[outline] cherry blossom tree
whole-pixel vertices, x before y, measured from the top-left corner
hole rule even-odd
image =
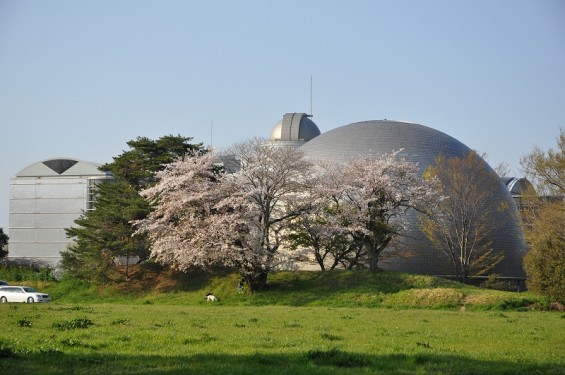
[[[341,225],[339,212],[335,207],[313,204],[310,210],[303,212],[293,223],[290,231],[286,234],[285,238],[288,245],[293,251],[300,250],[307,250],[306,254],[313,255],[314,259],[322,271],[328,270],[332,270],[338,267],[342,267],[348,269],[358,266],[366,253],[360,243]]]
[[[154,186],[141,191],[141,195],[150,201],[154,207],[153,212],[145,219],[135,223],[138,228],[138,233],[148,233],[151,240],[151,256],[161,262],[171,265],[180,270],[186,270],[191,267],[206,267],[217,262],[221,262],[224,255],[221,250],[224,245],[223,237],[215,232],[213,224],[216,217],[219,213],[215,207],[222,198],[222,192],[218,187],[223,177],[221,171],[215,164],[214,156],[210,153],[193,155],[188,157],[179,159],[167,165],[165,169],[157,173],[158,183]]]
[[[153,242],[152,254],[156,259],[183,270],[193,267],[206,267],[215,264],[237,267],[251,291],[262,289],[266,285],[268,273],[275,267],[282,239],[282,235],[291,220],[309,207],[308,193],[312,164],[305,160],[301,151],[276,145],[257,138],[236,145],[224,153],[225,158],[238,160],[239,170],[234,173],[222,173],[217,156],[212,153],[185,158],[172,163],[158,175],[159,183],[151,188],[144,190],[142,194],[153,202],[155,210],[147,219],[138,223],[140,232],[147,232]]]
[[[238,265],[246,282],[252,290],[261,289],[266,285],[267,275],[276,265],[283,240],[283,233],[288,230],[292,220],[310,207],[310,191],[313,186],[313,164],[304,158],[303,152],[297,149],[278,145],[259,138],[255,138],[236,145],[225,153],[240,159],[241,167],[239,172],[226,176],[230,199],[226,204],[239,207],[240,221],[237,232],[239,233],[237,244],[242,255],[238,260]]]
[[[343,198],[345,173],[346,169],[332,161],[316,160],[317,172],[313,184],[317,188],[312,190],[310,196],[311,206],[293,221],[291,229],[286,236],[288,246],[293,250],[302,249],[307,249],[314,258],[322,271],[335,268],[341,266],[347,269],[357,266],[365,254],[363,244],[356,240],[350,227],[351,223],[346,213],[349,208]]]
[[[411,209],[420,209],[435,197],[431,182],[424,181],[420,176],[417,164],[409,162],[399,157],[398,151],[391,154],[363,156],[342,164],[327,162],[320,162],[322,173],[318,178],[318,187],[313,191],[311,201],[320,207],[312,217],[312,210],[307,219],[302,219],[302,232],[315,250],[318,263],[322,260],[321,255],[330,255],[334,263],[348,260],[358,264],[360,257],[366,255],[369,269],[373,272],[378,269],[378,263],[387,247],[395,239],[402,236],[407,223],[405,217],[406,212]]]

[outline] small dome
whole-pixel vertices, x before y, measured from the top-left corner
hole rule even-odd
[[[513,196],[521,196],[528,193],[535,194],[536,192],[534,186],[526,178],[508,177],[502,177],[501,179],[512,195]]]
[[[321,134],[320,130],[314,122],[304,113],[288,113],[284,115],[282,120],[276,124],[271,133],[270,141],[295,142],[306,142],[311,140]]]

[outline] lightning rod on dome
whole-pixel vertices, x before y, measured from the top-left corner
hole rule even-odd
[[[211,120],[210,125],[210,142],[209,149],[212,150],[213,150],[213,120]]]
[[[313,83],[312,76],[311,74],[310,81],[310,114],[306,117],[313,117]]]

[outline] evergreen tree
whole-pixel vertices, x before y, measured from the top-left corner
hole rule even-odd
[[[74,277],[103,282],[118,276],[115,269],[116,259],[120,257],[126,257],[126,279],[128,276],[129,257],[137,257],[141,262],[149,258],[149,243],[144,235],[132,236],[134,229],[131,224],[131,220],[138,220],[144,218],[151,211],[149,203],[139,195],[138,191],[123,180],[101,184],[98,188],[94,205],[94,210],[85,212],[75,221],[76,227],[66,229],[67,236],[77,240],[62,255],[61,267]]]
[[[5,234],[2,228],[0,228],[0,258],[6,257],[8,255],[8,251],[4,248],[7,246],[9,239],[8,235]]]
[[[163,169],[164,166],[183,156],[203,152],[202,144],[194,144],[188,143],[193,139],[190,137],[186,137],[167,135],[156,140],[152,140],[145,137],[138,137],[137,139],[128,141],[129,150],[114,158],[112,163],[105,164],[100,167],[101,170],[112,172],[117,177],[123,179],[133,186],[137,189],[145,188],[156,182],[155,173]]]
[[[131,222],[145,218],[151,211],[151,206],[139,193],[140,189],[153,185],[156,181],[155,174],[176,159],[203,152],[202,144],[190,144],[192,138],[168,135],[155,140],[139,137],[126,143],[131,149],[113,158],[114,162],[102,165],[100,170],[111,171],[115,177],[114,182],[99,184],[92,210],[84,212],[75,222],[76,226],[66,229],[67,236],[76,240],[62,255],[61,267],[72,277],[102,282],[121,277],[119,273],[116,260],[122,257],[127,258],[124,277],[128,278],[128,266],[130,257],[136,257],[141,261],[148,259],[150,252],[150,242],[145,235],[133,235],[136,231]]]

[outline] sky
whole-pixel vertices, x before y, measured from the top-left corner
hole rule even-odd
[[[565,128],[565,0],[389,0],[190,1],[158,0],[0,0],[0,227],[9,234],[8,223],[10,179],[27,166],[43,160],[61,157],[104,163],[128,149],[126,142],[141,136],[156,139],[165,135],[180,135],[220,149],[252,137],[268,137],[275,124],[288,112],[313,112],[313,120],[323,132],[358,121],[386,119],[415,122],[446,133],[487,156],[491,166],[506,162],[512,175],[521,176],[520,159],[537,147],[545,150],[555,147],[560,128]]]

